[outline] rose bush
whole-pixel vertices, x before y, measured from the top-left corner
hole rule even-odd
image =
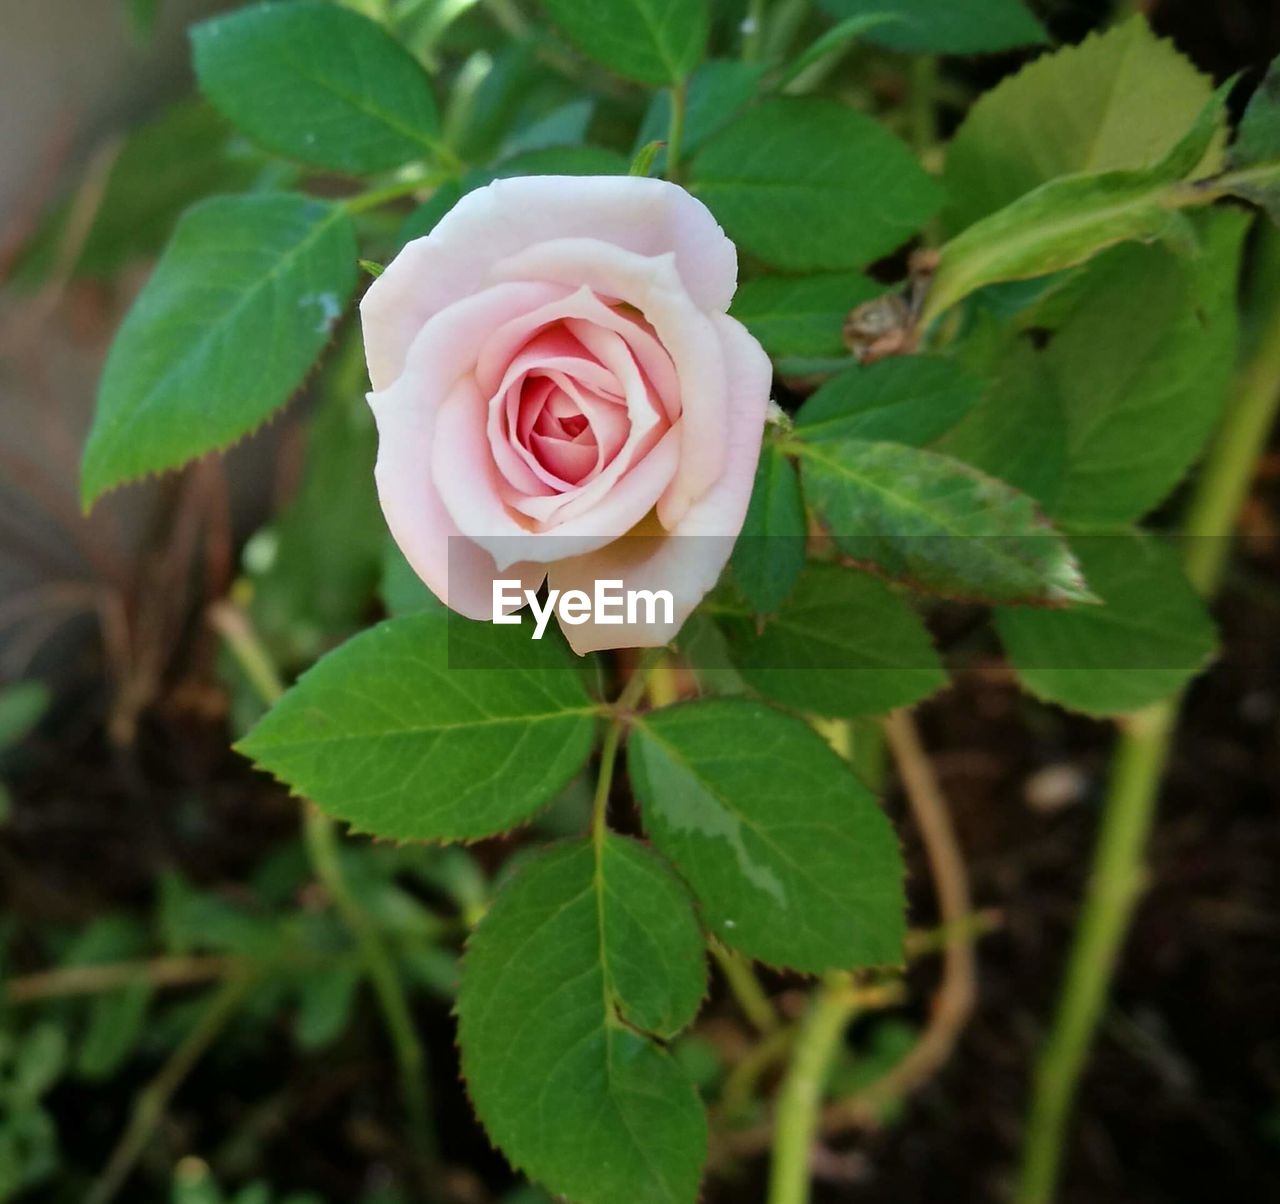
[[[726,311],[737,285],[737,252],[706,208],[677,185],[649,178],[544,176],[500,180],[465,196],[429,235],[407,245],[368,290],[360,308],[379,442],[376,476],[381,504],[394,537],[417,574],[448,607],[472,618],[491,618],[494,578],[520,579],[523,588],[590,589],[596,579],[621,580],[624,589],[670,590],[675,601],[674,622],[565,628],[575,651],[666,643],[717,579],[743,523],[759,453],[772,369],[762,348]]]

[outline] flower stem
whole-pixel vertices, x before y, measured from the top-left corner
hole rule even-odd
[[[767,1204],[807,1204],[810,1197],[810,1155],[819,1126],[824,1092],[846,1028],[858,1008],[859,998],[847,973],[828,975],[818,992],[796,1036],[789,1065],[779,1094]]]
[[[778,1031],[781,1026],[781,1021],[775,1007],[756,976],[750,963],[741,955],[712,938],[709,943],[709,947],[733,996],[742,1012],[761,1035],[768,1036]]]
[[[354,939],[383,1016],[392,1043],[403,1098],[416,1151],[426,1160],[434,1158],[434,1140],[424,1083],[426,1069],[425,1056],[413,1023],[401,977],[373,922],[349,887],[342,869],[338,834],[331,820],[309,804],[304,806],[304,840],[313,870]],[[278,671],[244,611],[227,602],[216,603],[210,610],[210,620],[264,702],[272,706],[285,692]]]
[[[1018,1204],[1047,1204],[1053,1198],[1060,1171],[1067,1123],[1078,1084],[1143,883],[1143,858],[1154,819],[1159,790],[1175,732],[1180,699],[1176,697],[1127,718],[1122,724],[1087,891],[1050,1035],[1038,1061],[1016,1197]],[[1230,530],[1244,500],[1280,400],[1280,288],[1274,283],[1280,254],[1280,236],[1269,230],[1258,265],[1258,278],[1272,291],[1260,301],[1259,338],[1244,366],[1223,426],[1201,473],[1187,513],[1185,567],[1192,583],[1205,597],[1213,595],[1224,573]]]

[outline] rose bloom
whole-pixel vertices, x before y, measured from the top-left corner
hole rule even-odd
[[[744,519],[760,448],[771,377],[769,361],[757,342],[726,311],[736,287],[736,250],[705,207],[677,185],[642,177],[546,177],[502,179],[465,196],[429,235],[408,244],[367,291],[360,308],[379,442],[375,479],[389,528],[412,568],[445,605],[473,619],[492,619],[493,580],[519,580],[523,589],[593,590],[595,580],[621,581],[623,590],[670,590],[675,622],[565,626],[575,651],[666,644],[720,575]]]

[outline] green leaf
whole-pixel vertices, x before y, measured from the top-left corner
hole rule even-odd
[[[734,577],[742,591],[757,612],[772,613],[791,590],[804,565],[806,552],[807,523],[796,470],[789,458],[772,440],[766,440],[758,463],[751,497],[743,525],[734,547],[731,563]]]
[[[686,79],[704,56],[709,29],[708,0],[543,0],[550,18],[581,52],[624,77],[653,85],[674,84]]]
[[[94,998],[89,1009],[87,1027],[76,1054],[76,1070],[79,1075],[92,1081],[102,1081],[111,1077],[131,1055],[142,1037],[152,993],[149,983],[143,980]]]
[[[1081,527],[1130,523],[1156,506],[1187,472],[1216,423],[1229,384],[1237,341],[1236,289],[1241,243],[1250,215],[1237,210],[1219,209],[1195,216],[1202,252],[1194,261],[1178,257],[1159,247],[1123,246],[1107,252],[1055,296],[1037,350],[1020,337],[996,359],[990,395],[941,445],[947,452],[1007,477],[1032,493],[1053,518]]]
[[[50,1021],[41,1021],[24,1034],[18,1046],[12,1072],[12,1083],[10,1089],[17,1101],[35,1101],[51,1089],[63,1073],[67,1055],[67,1041],[63,1030]]]
[[[1174,148],[1212,96],[1212,85],[1167,41],[1157,38],[1140,15],[1103,33],[1090,35],[1083,43],[1041,57],[977,100],[949,146],[945,179],[949,201],[943,218],[949,231],[958,231],[1054,178],[1066,175],[1140,169],[1156,164]],[[1205,155],[1205,170],[1211,170],[1217,151]]]
[[[1202,603],[1188,583],[1172,549],[1152,538],[1132,532],[1075,538],[1072,542],[1093,588],[1105,604],[1063,612],[1037,610],[997,611],[995,625],[1023,684],[1036,696],[1091,715],[1111,715],[1137,710],[1169,697],[1205,666],[1215,647],[1214,627]]]
[[[343,208],[292,193],[213,198],[189,211],[181,221],[162,259],[118,331],[100,383],[95,419],[85,451],[81,477],[82,498],[87,506],[108,489],[146,474],[171,468],[243,437],[289,399],[326,342],[353,289],[356,275],[356,249],[351,222]]]
[[[732,238],[745,250],[776,267],[797,272],[861,267],[900,246],[928,220],[942,200],[939,187],[922,169],[908,149],[872,119],[832,101],[794,98],[770,100],[748,111],[715,136],[696,156],[691,167],[691,191],[707,204]]]
[[[414,571],[392,538],[388,534],[383,541],[379,593],[387,613],[393,618],[425,611],[443,613],[446,609]]]
[[[829,529],[837,545],[848,555],[916,588],[952,597],[989,602],[1060,605],[1089,600],[1091,596],[1064,539],[1055,532],[1028,496],[964,463],[932,451],[896,444],[848,440],[798,444],[806,499]]]
[[[839,717],[878,715],[919,701],[945,685],[947,679],[923,622],[905,599],[875,577],[833,564],[811,563],[788,599],[761,629],[752,615],[734,615],[725,607],[714,611],[726,636],[734,666],[753,688],[767,697],[799,711]]]
[[[1230,149],[1228,166],[1231,170],[1232,192],[1262,206],[1274,222],[1280,222],[1280,58],[1272,62],[1262,82],[1251,98],[1240,123],[1235,140]]]
[[[860,273],[848,272],[799,277],[764,276],[749,280],[740,285],[733,299],[731,314],[744,323],[773,359],[804,358],[848,358],[848,351],[842,339],[842,326],[852,310],[883,292],[882,286]]]
[[[498,626],[427,612],[390,621],[363,632],[318,662],[236,748],[330,814],[372,835],[403,840],[460,840],[492,835],[527,820],[575,775],[591,750],[596,710],[568,653],[557,642],[531,640],[529,625]],[[485,668],[456,668],[473,657],[484,658]]]
[[[358,966],[352,962],[332,964],[304,976],[299,982],[297,1011],[294,1018],[293,1033],[299,1045],[306,1050],[318,1050],[330,1045],[340,1037],[350,1022],[361,977]]]
[[[437,148],[438,118],[429,79],[414,58],[376,22],[324,0],[292,0],[288,3],[258,4],[206,21],[192,30],[195,69],[201,90],[232,122],[267,149],[309,164],[355,174],[385,171],[433,154]]]
[[[693,1019],[705,986],[705,955],[690,899],[679,882],[651,853],[635,841],[608,832],[597,847],[584,840],[554,846],[529,862],[501,892],[468,943],[458,1007],[462,1068],[473,1103],[490,1136],[514,1166],[579,1204],[694,1204],[706,1149],[706,1119],[692,1083],[655,1038],[670,1038]]]
[[[847,17],[832,28],[828,29],[781,69],[774,85],[775,91],[784,92],[810,68],[827,59],[824,71],[830,69],[846,49],[879,26],[901,22],[899,14],[888,12],[868,12]],[[796,92],[806,91],[802,81]],[[874,42],[874,38],[865,39]]]
[[[373,473],[377,440],[372,415],[363,395],[368,383],[358,335],[350,330],[320,381],[320,404],[308,426],[303,474],[296,493],[273,525],[256,534],[244,555],[253,585],[251,608],[255,626],[286,666],[293,667],[310,662],[338,640],[352,633],[367,613],[381,573],[385,527],[378,503]],[[255,565],[253,553],[260,553],[263,565]]]
[[[899,962],[904,928],[903,870],[896,836],[873,796],[807,723],[750,700],[726,699],[684,704],[649,713],[637,720],[628,745],[628,762],[647,830],[656,847],[673,861],[699,898],[707,925],[722,941],[769,964],[810,972]]]
[[[700,65],[686,84],[686,107],[682,144],[685,155],[694,152],[736,115],[754,96],[764,72],[763,67],[737,60],[712,59]],[[667,89],[654,94],[644,115],[634,143],[636,151],[652,141],[664,141],[668,138],[671,116],[671,94]],[[665,150],[660,150],[655,158],[654,169],[660,175],[665,169]]]
[[[19,744],[34,728],[44,715],[52,700],[52,694],[43,682],[31,680],[19,682],[0,688],[0,752]]]
[[[820,7],[838,20],[891,13],[897,20],[864,34],[867,40],[893,50],[915,53],[968,55],[1005,50],[1046,41],[1046,34],[1040,23],[1019,0],[948,0],[944,5],[935,0],[820,0]]]
[[[798,437],[810,442],[846,439],[882,440],[917,446],[927,445],[957,424],[981,398],[982,383],[953,360],[937,356],[916,355],[888,358],[867,366],[855,365],[825,383],[805,401],[795,418]]]
[[[187,100],[174,105],[153,120],[137,127],[125,140],[107,174],[103,192],[72,269],[76,275],[104,278],[113,276],[131,261],[157,254],[170,235],[181,213],[194,203],[217,192],[235,192],[247,189],[264,173],[265,160],[238,140],[225,120],[201,100]],[[56,207],[23,252],[13,272],[21,284],[39,283],[53,269],[65,240],[72,206],[68,204]]]

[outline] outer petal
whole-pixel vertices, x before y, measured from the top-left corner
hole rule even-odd
[[[466,195],[429,235],[407,245],[367,291],[361,305],[369,372],[375,389],[384,389],[401,373],[413,338],[428,319],[486,282],[493,264],[538,243],[563,238],[593,238],[647,257],[673,253],[683,286],[700,309],[725,312],[736,288],[736,251],[706,207],[680,187],[661,180],[636,177],[587,177],[535,176],[500,180]]]
[[[391,533],[419,577],[447,606],[471,617],[490,617],[492,579],[496,569],[492,557],[477,546],[464,543],[433,485],[430,472],[431,453],[439,408],[459,378],[471,367],[483,341],[496,325],[564,294],[564,290],[545,285],[507,284],[485,290],[443,312],[422,329],[409,354],[405,370],[388,390],[368,395],[379,431],[379,450],[375,473],[381,505]],[[543,570],[526,566],[520,574],[530,584],[541,580]]]
[[[659,646],[673,639],[688,616],[717,581],[731,553],[745,517],[759,455],[771,383],[771,362],[757,343],[736,320],[718,314],[712,319],[729,369],[730,417],[727,458],[723,475],[704,496],[692,504],[676,527],[663,536],[652,519],[630,536],[626,536],[595,552],[549,565],[549,584],[557,590],[579,589],[591,595],[596,579],[621,580],[625,590],[670,590],[674,600],[673,622],[616,626],[589,622],[580,626],[561,625],[570,644],[578,654],[609,648]]]

